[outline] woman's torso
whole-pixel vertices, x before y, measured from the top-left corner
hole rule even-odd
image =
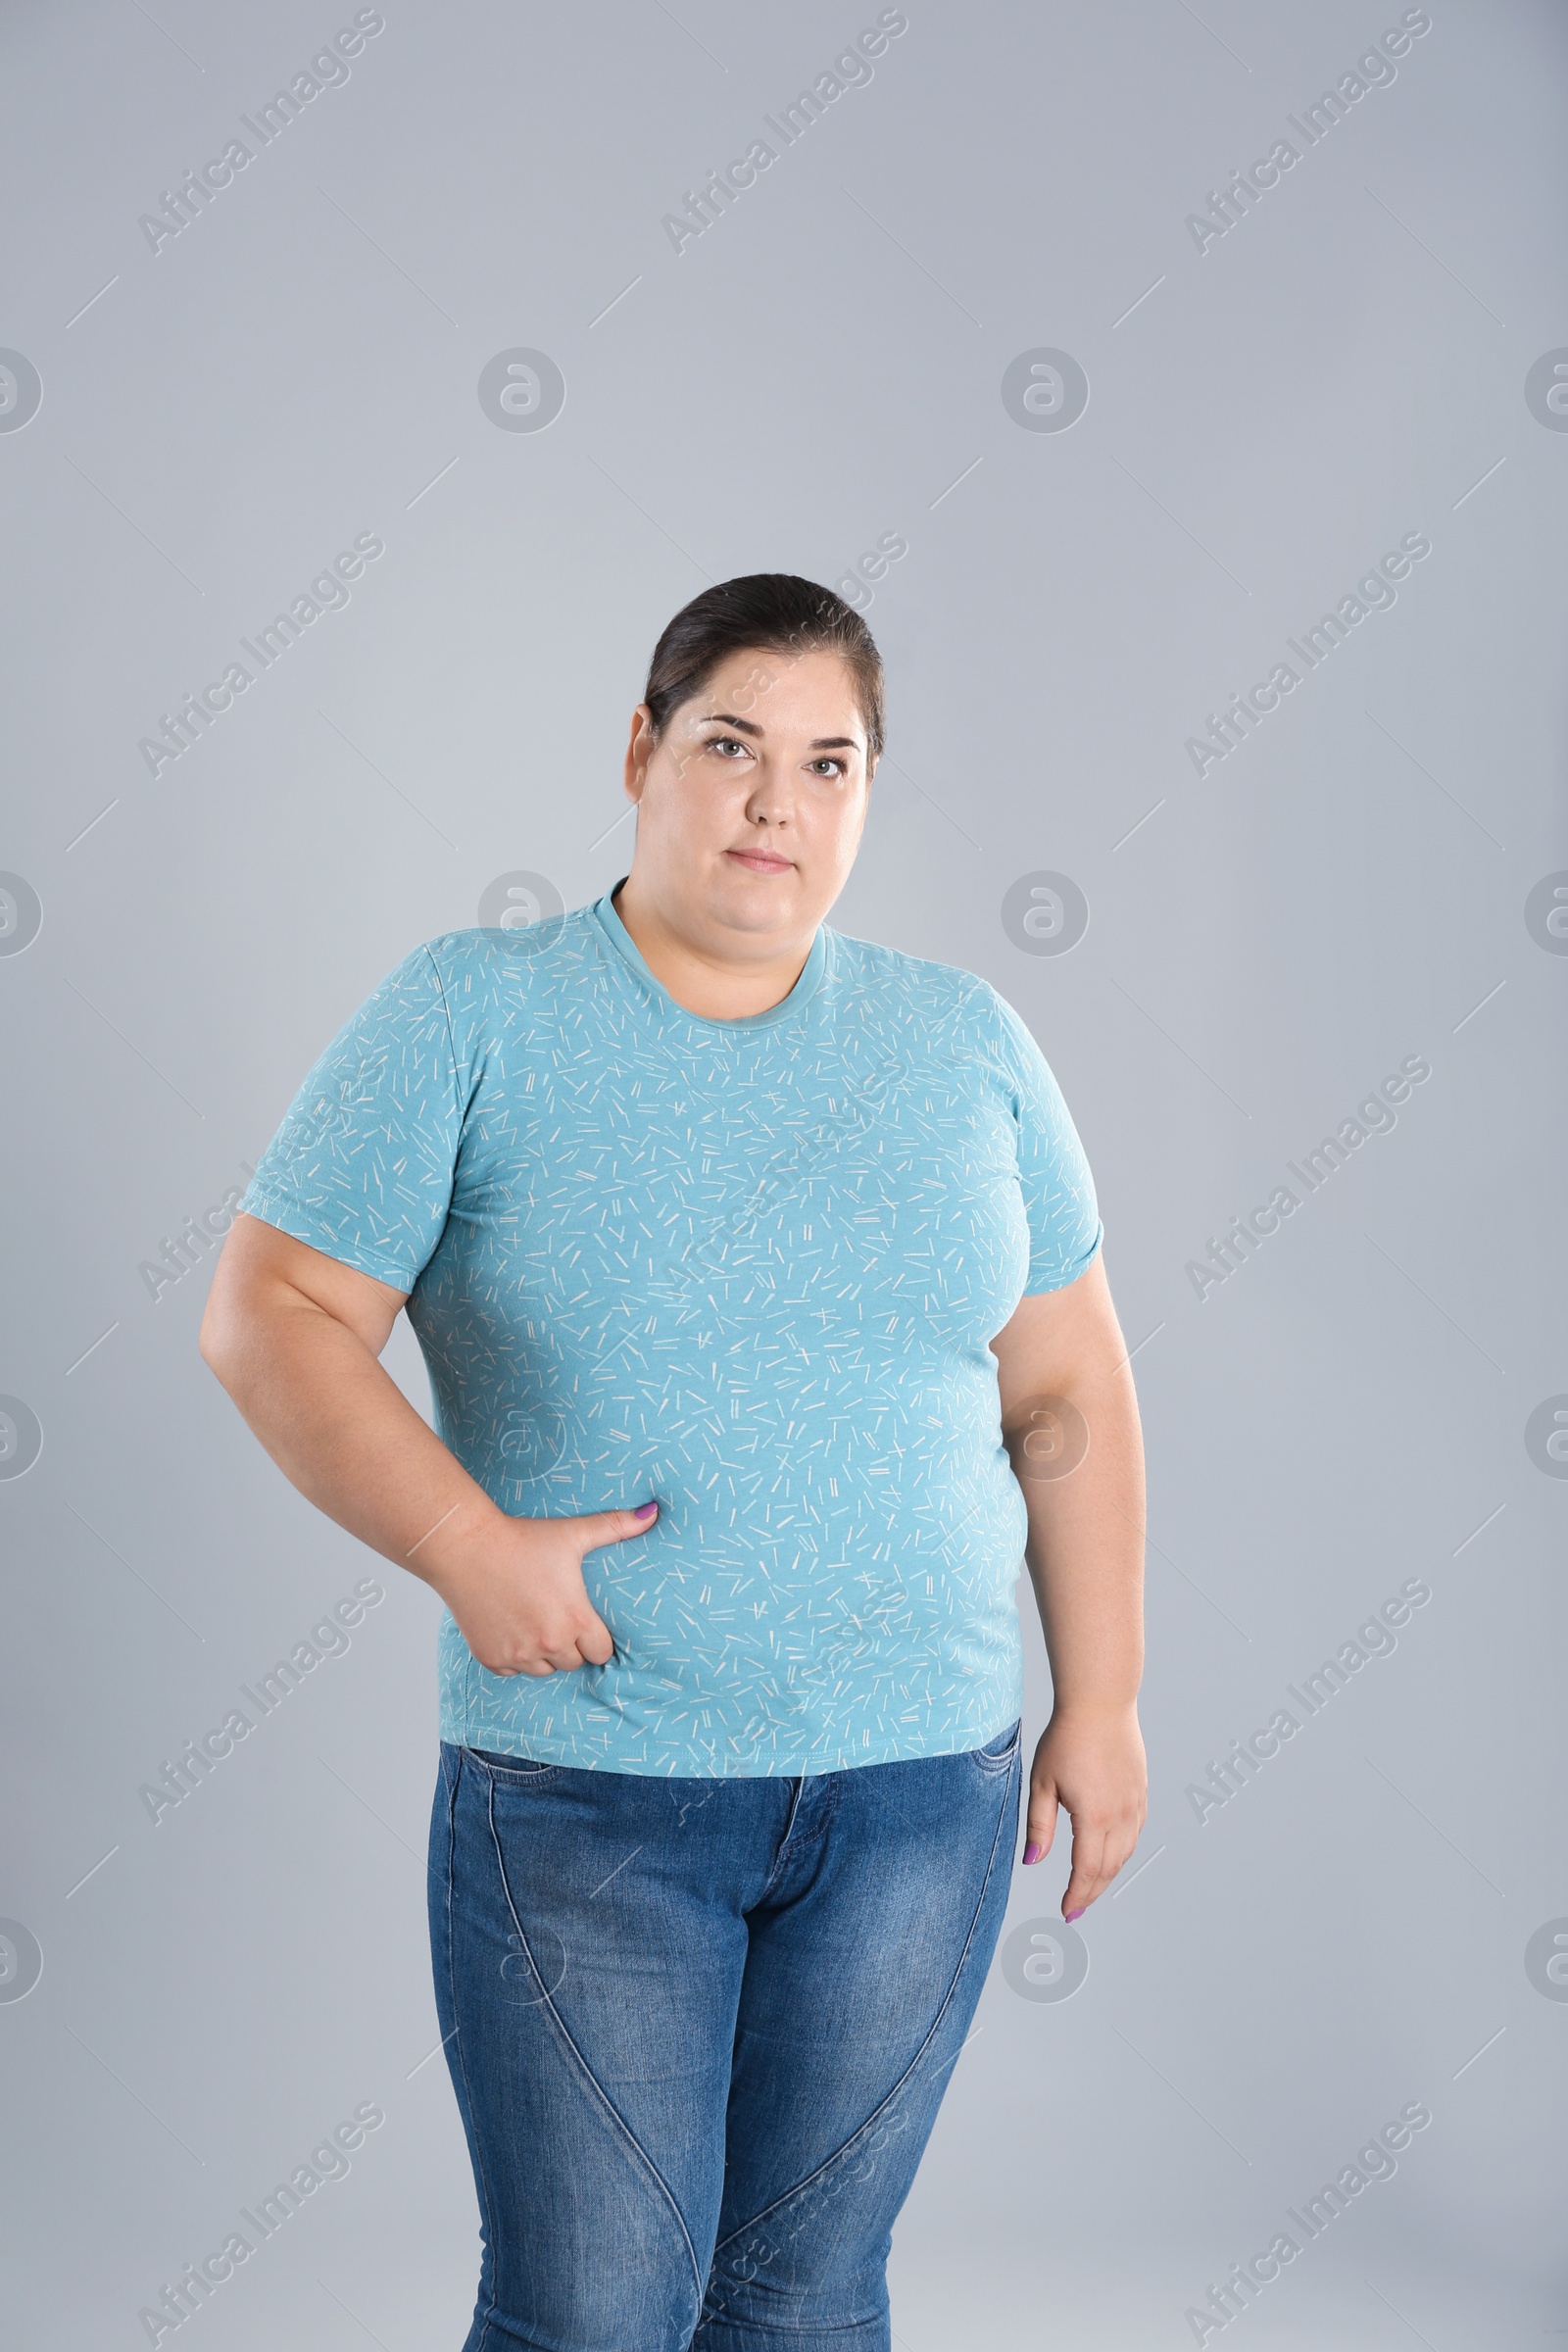
[[[799,1773],[977,1746],[1020,1710],[1015,1598],[1026,1513],[1002,1444],[991,1341],[1055,1250],[1067,1279],[1099,1245],[1098,1213],[1078,1141],[1047,1072],[1018,1071],[1017,1018],[974,976],[821,928],[795,991],[768,1013],[725,1023],[687,1014],[649,972],[608,899],[530,931],[454,933],[399,967],[400,1000],[318,1066],[317,1207],[370,1272],[420,1263],[408,1309],[427,1360],[440,1435],[508,1513],[542,1518],[659,1499],[652,1532],[586,1557],[587,1592],[616,1640],[612,1663],[544,1679],[495,1677],[477,1665],[449,1615],[440,1637],[442,1737],[548,1760],[660,1774]],[[287,1162],[287,1124],[257,1176],[261,1201]]]

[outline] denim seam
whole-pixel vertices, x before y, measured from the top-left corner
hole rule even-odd
[[[597,2079],[555,2003],[552,1989],[546,1987],[513,1899],[504,1854],[494,1819],[495,1780],[487,1777],[489,1825],[503,1889],[518,1939],[539,1991],[540,2003],[548,2012],[590,2087],[612,2122],[643,2164],[670,2210],[690,2262],[699,2306],[692,2325],[700,2314],[704,2283],[693,2243],[677,2201],[666,2180]]]
[[[986,1745],[969,1752],[971,1761],[980,1772],[1000,1776],[1010,1769],[1021,1748],[1021,1721],[1014,1729],[1014,1735],[1007,1747],[998,1755],[988,1753]]]
[[[793,1860],[788,1851],[790,1839],[804,1796],[805,1775],[796,1778],[786,1824],[772,1866],[757,1899],[759,1905],[764,1902],[783,1869],[787,1858]]]
[[[713,2260],[748,2231],[755,2229],[813,2185],[865,2136],[914,2075],[947,2014],[964,1968],[995,1871],[1005,1808],[1005,1801],[999,1805],[992,1849],[964,1944],[947,1989],[921,2044],[899,2079],[856,2131],[813,2171],[739,2227],[714,2247]],[[723,2320],[723,2313],[713,2313],[714,2320]]]
[[[489,1758],[494,1751],[478,1751],[464,1741],[465,1751],[489,1778],[496,1779],[512,1779],[527,1785],[543,1779],[564,1768],[557,1763],[519,1758],[492,1763]],[[529,1769],[515,1769],[528,1764]]]
[[[861,2318],[834,2324],[808,2323],[803,2326],[773,2318],[760,2324],[729,2313],[704,2310],[700,2327],[704,2343],[710,2340],[709,2330],[719,2328],[740,2334],[757,2336],[764,2352],[769,2352],[782,2336],[797,2335],[808,2340],[808,2352],[813,2352],[831,2336],[852,2345],[864,2345],[867,2341],[865,2331],[886,2316],[878,2311]],[[697,2352],[697,2341],[694,2337],[693,2352]]]
[[[497,2248],[493,2199],[484,2170],[481,2135],[474,2126],[474,2109],[460,2022],[454,2028],[453,2044],[464,2086],[464,2102],[472,2139],[475,2175],[483,2204],[492,2292],[485,2310],[478,2352],[482,2352],[496,2310],[494,2291],[496,2283]],[[447,1789],[448,1821],[446,1900],[447,1904],[447,1959],[450,1996],[455,2021],[459,2018],[455,1946],[453,1932],[453,1888],[457,1844],[456,1809],[464,1759],[460,1748]]]

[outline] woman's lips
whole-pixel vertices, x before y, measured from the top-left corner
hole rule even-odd
[[[768,873],[780,872],[790,869],[793,861],[764,853],[742,850],[729,850],[725,854],[755,871]]]

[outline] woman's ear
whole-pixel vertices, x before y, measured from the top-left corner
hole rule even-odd
[[[648,765],[656,747],[650,707],[644,703],[637,706],[632,714],[624,773],[624,786],[627,796],[634,802],[640,802]]]

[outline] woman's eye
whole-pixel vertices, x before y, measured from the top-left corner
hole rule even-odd
[[[743,753],[746,747],[733,737],[710,739],[709,748],[725,755],[732,753]]]
[[[842,775],[845,771],[844,762],[825,756],[811,764],[817,771],[835,776]]]

